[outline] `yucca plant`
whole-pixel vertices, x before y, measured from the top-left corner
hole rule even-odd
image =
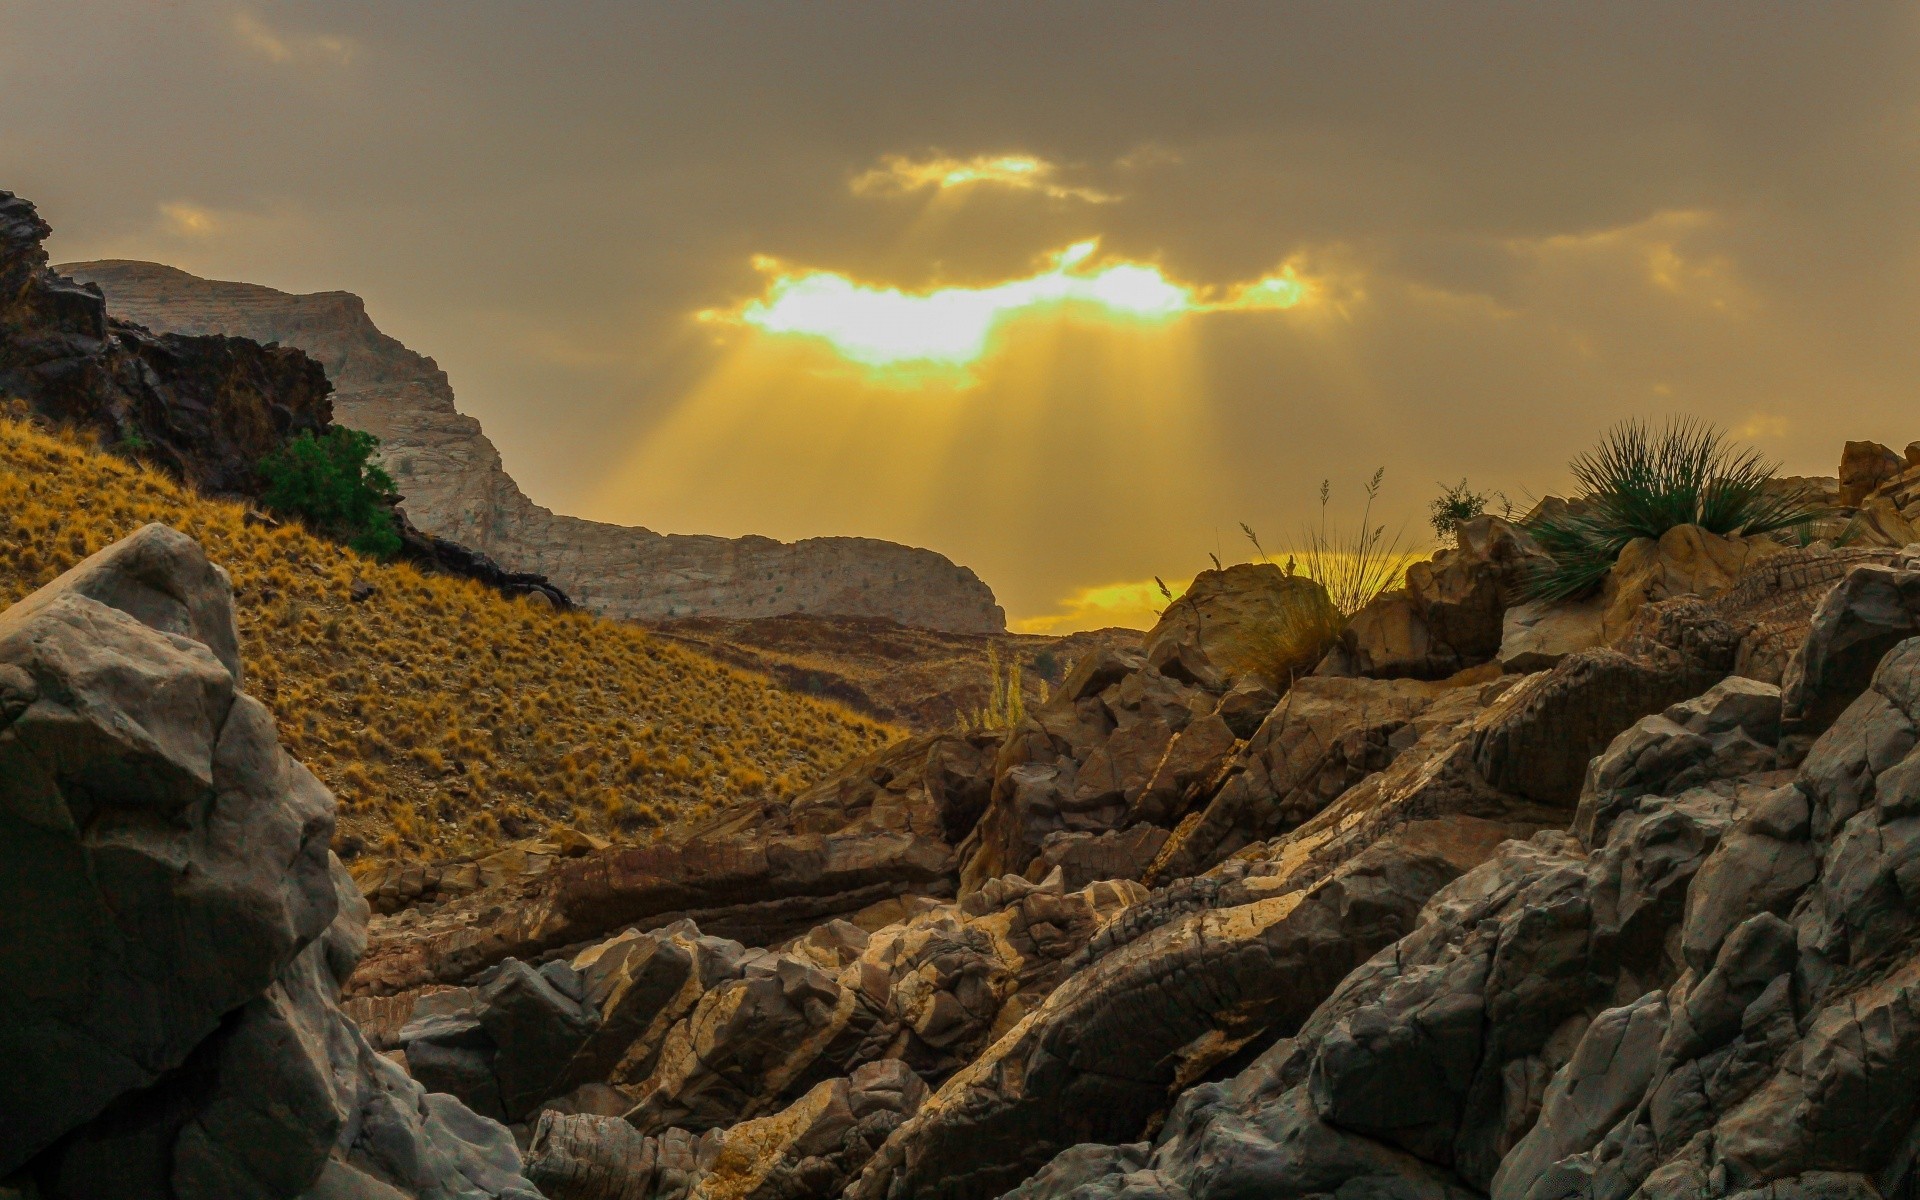
[[[1533,570],[1524,584],[1528,599],[1557,600],[1581,597],[1599,585],[1629,542],[1641,537],[1658,538],[1677,526],[1693,524],[1719,535],[1759,534],[1805,526],[1824,512],[1810,493],[1770,487],[1779,465],[1764,460],[1756,450],[1735,448],[1718,428],[1689,418],[1676,418],[1657,431],[1645,421],[1630,420],[1613,427],[1596,448],[1575,458],[1569,467],[1584,493],[1580,501],[1536,518],[1526,528],[1552,561]]]

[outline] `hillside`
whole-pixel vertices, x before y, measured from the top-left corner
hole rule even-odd
[[[458,411],[450,381],[436,363],[376,328],[359,297],[345,291],[295,295],[254,284],[207,280],[161,264],[111,260],[60,265],[59,272],[102,288],[113,314],[160,331],[187,334],[227,334],[299,348],[322,364],[333,387],[337,421],[378,435],[412,521],[422,529],[486,553],[509,569],[546,575],[584,606],[607,615],[647,619],[699,616],[754,618],[792,612],[882,618],[912,626],[971,633],[1001,633],[1006,621],[989,588],[971,571],[929,550],[869,538],[821,537],[786,543],[769,538],[668,534],[556,514],[525,496],[476,419]]]
[[[161,475],[15,419],[0,419],[0,607],[14,602],[88,555],[149,522],[161,521],[194,536],[233,576],[250,691],[271,706],[290,750],[341,797],[340,847],[349,858],[360,849],[407,858],[473,852],[563,823],[618,839],[632,838],[738,797],[791,795],[845,762],[891,741],[896,731],[830,703],[799,697],[631,626],[503,598],[477,584],[374,563],[291,525],[268,527],[237,504],[202,499]],[[373,588],[363,602],[352,599],[357,580]]]

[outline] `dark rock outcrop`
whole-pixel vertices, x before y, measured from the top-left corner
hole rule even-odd
[[[293,435],[324,430],[331,420],[330,386],[320,365],[296,349],[260,344],[245,338],[160,333],[111,317],[100,291],[54,273],[41,244],[51,231],[26,199],[0,191],[0,399],[20,399],[44,419],[94,431],[107,444],[121,447],[214,494],[258,494],[258,460]]]

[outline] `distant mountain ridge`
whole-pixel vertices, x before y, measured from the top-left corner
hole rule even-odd
[[[377,434],[414,524],[429,532],[481,550],[510,569],[544,574],[589,609],[617,617],[656,620],[690,616],[748,618],[794,613],[887,618],[909,626],[964,633],[996,633],[1005,630],[1005,614],[979,576],[932,551],[864,537],[823,537],[785,543],[769,538],[667,534],[557,514],[529,499],[505,470],[498,452],[475,419],[458,411],[448,378],[435,362],[377,329],[358,296],[340,291],[297,295],[255,284],[207,280],[170,266],[122,259],[60,265],[60,273],[101,287],[113,314],[161,332],[235,335],[297,347],[323,364],[333,384],[336,421]]]

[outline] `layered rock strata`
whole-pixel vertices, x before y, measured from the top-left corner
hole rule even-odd
[[[359,297],[343,292],[294,295],[255,285],[205,280],[160,264],[107,261],[62,265],[62,272],[104,290],[114,313],[157,329],[189,334],[232,334],[300,348],[325,366],[339,423],[376,433],[410,519],[424,531],[486,554],[510,571],[538,573],[591,610],[622,618],[766,617],[795,612],[890,619],[904,625],[968,633],[1002,633],[1005,616],[977,575],[933,552],[868,538],[830,537],[783,543],[770,538],[669,535],[555,514],[525,497],[476,420],[459,412],[447,376],[433,362],[375,328]]]

